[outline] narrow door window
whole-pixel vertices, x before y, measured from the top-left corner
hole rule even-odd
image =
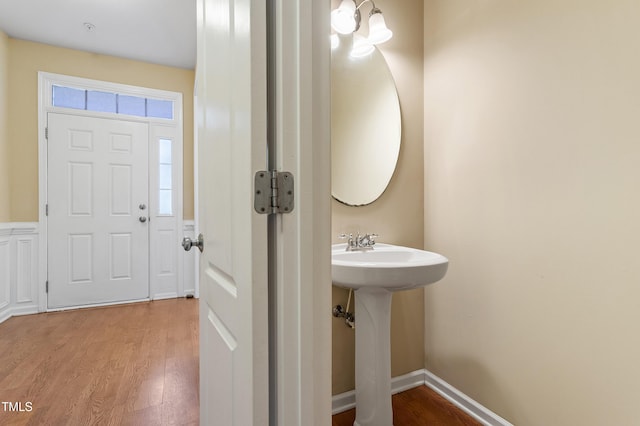
[[[159,193],[158,200],[158,215],[165,216],[170,216],[173,214],[172,179],[172,140],[168,139],[159,139],[159,184],[158,188]]]

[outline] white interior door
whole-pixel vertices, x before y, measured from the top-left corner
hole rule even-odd
[[[200,421],[202,425],[247,426],[269,424],[268,391],[268,376],[267,221],[265,216],[256,214],[253,209],[253,172],[266,168],[266,13],[264,1],[248,0],[198,0],[198,61],[196,71],[198,142],[199,231],[204,235],[204,251],[200,258]]]
[[[48,279],[49,285],[48,308],[57,308],[142,299],[149,297],[148,273],[148,209],[140,209],[141,205],[148,206],[148,125],[141,123],[54,113],[48,113]]]

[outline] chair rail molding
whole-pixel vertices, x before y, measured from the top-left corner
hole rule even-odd
[[[38,313],[38,276],[39,234],[38,223],[24,222],[17,223],[0,223],[0,323],[11,317],[17,315]]]

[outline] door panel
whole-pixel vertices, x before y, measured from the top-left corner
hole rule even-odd
[[[92,246],[93,248],[93,234],[69,234],[69,252],[68,256],[71,275],[69,280],[73,283],[91,282],[93,275],[93,266],[94,262]]]
[[[110,280],[123,279],[132,279],[131,260],[133,256],[132,237],[132,233],[110,233],[110,252],[109,261],[110,267]]]
[[[85,163],[69,162],[68,165],[69,186],[68,191],[69,205],[69,216],[91,216],[92,212],[93,188],[91,184],[93,181],[93,163]]]
[[[142,299],[149,297],[148,272],[148,224],[145,211],[139,211],[138,204],[148,204],[148,124],[54,113],[48,113],[49,138],[48,143],[48,254],[49,308],[57,308]]]
[[[109,164],[110,186],[109,190],[110,200],[109,204],[111,216],[131,216],[132,208],[131,204],[132,198],[131,190],[133,185],[132,176],[132,169],[131,165],[117,165]]]

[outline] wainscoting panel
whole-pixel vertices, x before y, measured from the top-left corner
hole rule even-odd
[[[178,258],[181,254],[178,249],[182,250],[180,246],[175,225],[172,221],[165,221],[168,228],[163,228],[158,225],[155,229],[155,234],[151,241],[151,295],[151,299],[156,300],[174,298],[182,296],[181,291],[182,286]]]
[[[0,236],[0,320],[2,320],[2,314],[4,310],[6,310],[10,303],[10,239],[6,236]]]
[[[39,239],[37,223],[1,223],[0,228],[0,322],[1,322],[15,315],[38,313],[38,247]]]
[[[151,298],[155,300],[187,296],[188,295],[196,295],[196,290],[195,278],[197,271],[197,256],[198,250],[194,248],[187,252],[179,245],[175,243],[176,240],[174,231],[159,230],[156,245],[151,247],[152,250],[160,250],[164,253],[156,257],[162,261],[157,266],[157,271],[152,265],[152,277],[157,280],[157,284],[152,285],[152,294]],[[193,221],[184,221],[182,230],[181,237],[195,238],[194,231],[195,226]],[[172,282],[163,283],[168,278],[172,278]],[[174,279],[177,274],[182,281]],[[179,263],[179,256],[183,256]],[[173,282],[178,282],[177,287]],[[182,267],[177,267],[181,263]]]
[[[183,270],[184,284],[184,291],[185,295],[196,295],[196,277],[198,265],[197,262],[197,254],[198,250],[196,248],[192,248],[189,252],[184,252],[184,266]],[[183,235],[192,239],[192,241],[195,237],[195,225],[194,221],[184,221],[183,231]]]
[[[28,236],[20,236],[15,239],[16,249],[16,278],[17,298],[16,302],[20,304],[29,303],[34,303],[37,293],[37,267],[37,250],[35,246],[37,243],[35,236],[32,235]]]

